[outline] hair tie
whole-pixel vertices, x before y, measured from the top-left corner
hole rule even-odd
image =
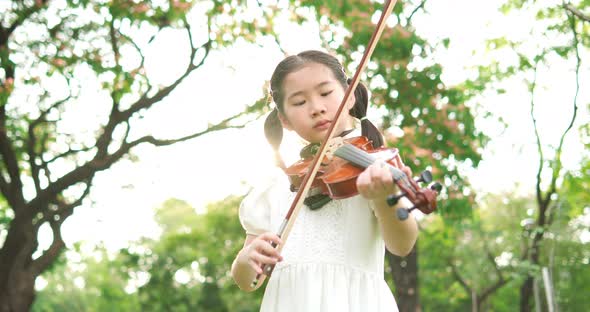
[[[367,116],[363,116],[363,117],[359,119],[360,121],[367,120],[368,120],[368,117]]]

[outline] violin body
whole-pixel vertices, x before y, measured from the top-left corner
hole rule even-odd
[[[330,196],[333,199],[341,199],[351,197],[357,195],[356,178],[363,172],[364,168],[338,157],[333,157],[329,150],[320,167],[312,184],[312,192],[315,194],[322,194]],[[387,156],[384,160],[395,167],[395,161],[399,156],[398,151],[395,147],[390,149],[384,148],[374,148],[369,140],[364,135],[342,140],[346,143],[351,144],[360,149],[369,153],[374,154],[387,152]],[[300,160],[284,170],[287,175],[291,184],[291,191],[298,191],[302,181],[313,159],[309,158]],[[337,144],[332,144],[331,148],[338,147],[341,142],[337,141]]]
[[[310,193],[327,195],[333,199],[342,199],[357,195],[356,179],[366,168],[379,159],[390,165],[390,169],[394,181],[400,190],[400,194],[388,196],[387,202],[391,206],[395,205],[401,197],[407,197],[414,206],[408,209],[404,208],[398,208],[398,217],[403,220],[407,218],[408,214],[411,210],[417,209],[428,215],[436,210],[436,198],[443,186],[435,182],[430,188],[421,188],[417,183],[422,182],[430,183],[433,177],[429,171],[422,172],[420,178],[416,180],[409,178],[404,169],[398,150],[394,148],[373,148],[371,142],[363,136],[347,139],[337,138],[328,144],[328,149],[322,161],[312,185]],[[311,157],[299,161],[285,169],[291,183],[291,191],[298,191],[312,161]],[[374,157],[380,153],[380,157]]]

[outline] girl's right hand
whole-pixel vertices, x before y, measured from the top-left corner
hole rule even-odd
[[[266,232],[258,236],[242,249],[240,257],[252,267],[257,274],[261,274],[263,265],[269,264],[273,265],[283,260],[277,249],[270,244],[274,242],[277,246],[282,244],[282,240],[274,233],[270,232]]]

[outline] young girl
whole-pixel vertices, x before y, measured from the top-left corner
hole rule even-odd
[[[397,255],[407,255],[414,245],[418,232],[415,220],[411,217],[401,222],[395,215],[396,207],[389,207],[386,202],[387,196],[399,192],[393,181],[389,169],[381,163],[375,163],[361,173],[356,183],[360,195],[340,200],[332,200],[318,208],[302,207],[281,253],[270,245],[283,243],[276,233],[296,194],[292,192],[286,175],[278,177],[266,185],[254,189],[242,202],[239,212],[240,220],[246,232],[245,243],[233,262],[231,273],[238,286],[245,291],[253,291],[264,283],[258,283],[254,289],[251,285],[265,264],[276,265],[268,281],[260,311],[397,311],[395,300],[384,278],[384,248]],[[264,130],[278,157],[280,166],[284,168],[278,149],[282,139],[282,128],[291,130],[310,143],[320,142],[324,139],[344,96],[348,83],[343,67],[334,56],[318,51],[307,51],[288,57],[278,64],[271,78],[271,94],[277,108],[268,116]],[[345,115],[334,133],[343,134],[352,129],[360,122],[362,131],[354,130],[345,137],[365,135],[377,146],[383,145],[381,135],[365,117],[368,101],[367,90],[360,83],[345,107],[350,113]],[[399,206],[408,207],[412,204],[400,199]]]

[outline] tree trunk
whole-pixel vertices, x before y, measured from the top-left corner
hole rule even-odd
[[[396,290],[395,295],[400,312],[421,312],[421,307],[419,302],[418,273],[418,264],[417,243],[416,243],[410,254],[405,257],[399,257],[387,252],[390,267]]]
[[[532,298],[533,292],[533,277],[529,276],[528,276],[524,283],[522,285],[520,289],[520,311],[523,312],[528,312],[532,311],[532,303],[530,299]]]
[[[35,296],[35,290],[34,288],[36,276],[30,269],[32,260],[31,255],[36,248],[37,244],[33,225],[24,218],[18,215],[11,223],[3,248],[0,251],[0,312],[14,312],[29,311]]]
[[[533,305],[532,301],[533,297],[534,277],[529,274],[526,279],[522,285],[520,289],[520,312],[528,312],[532,311]],[[533,240],[532,246],[530,250],[530,263],[538,267],[539,263],[539,248],[540,242],[542,238],[542,234],[536,234]]]
[[[9,277],[7,281],[4,281],[0,291],[0,312],[22,312],[29,311],[33,303],[35,296],[35,291],[34,287],[35,283],[35,277],[32,273],[25,270],[14,267],[8,270]]]
[[[534,302],[532,302],[533,297],[534,277],[529,274],[520,289],[520,312],[528,312],[532,311]],[[544,235],[544,231],[537,230],[533,236],[531,245],[524,259],[528,259],[531,265],[539,267],[540,261],[540,248]],[[539,200],[539,216],[537,222],[537,229],[543,229],[550,224],[545,215],[549,206],[549,200],[543,201]]]

